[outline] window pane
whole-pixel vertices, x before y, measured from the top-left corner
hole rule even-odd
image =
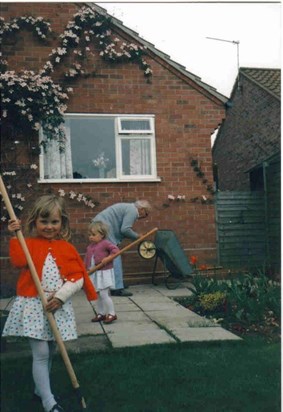
[[[135,139],[122,140],[122,171],[123,175],[151,175],[151,151],[150,140],[146,139],[139,139],[135,138]]]
[[[152,117],[143,118],[138,115],[132,118],[130,116],[106,115],[66,114],[65,119],[66,142],[65,149],[62,153],[57,146],[52,143],[46,142],[44,151],[41,158],[41,174],[46,179],[118,179],[122,176],[156,177],[154,121]],[[121,120],[125,129],[121,134]],[[45,137],[41,134],[40,141]]]
[[[73,178],[99,178],[116,177],[116,150],[115,143],[114,118],[98,118],[100,117],[91,118],[82,116],[74,117],[68,116],[66,119],[66,126],[70,127],[73,171]]]
[[[150,122],[148,119],[142,120],[129,120],[121,119],[121,127],[122,131],[127,131],[131,130],[135,131],[142,130],[146,130],[150,131]]]

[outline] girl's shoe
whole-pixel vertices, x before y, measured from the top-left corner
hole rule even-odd
[[[92,322],[97,322],[104,321],[106,318],[106,316],[101,314],[97,314],[91,321]]]
[[[117,320],[117,316],[115,315],[108,314],[103,322],[105,324],[109,324],[116,320]]]
[[[55,404],[49,412],[64,412],[64,410],[59,404]]]

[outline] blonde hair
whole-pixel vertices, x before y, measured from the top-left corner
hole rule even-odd
[[[92,222],[89,226],[88,231],[90,233],[95,232],[93,233],[98,233],[104,237],[102,238],[106,238],[108,235],[109,231],[108,224],[107,226],[104,222],[98,221],[94,221],[96,222]]]
[[[47,218],[56,210],[58,211],[62,221],[61,229],[60,233],[60,237],[66,240],[70,239],[71,233],[69,222],[69,217],[66,211],[65,203],[63,199],[54,195],[43,195],[36,201],[33,207],[30,212],[25,225],[26,230],[28,234],[32,234],[32,233],[36,227],[36,220],[40,217]]]

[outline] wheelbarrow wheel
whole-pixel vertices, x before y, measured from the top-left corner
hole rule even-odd
[[[166,287],[170,290],[173,290],[180,286],[181,281],[180,279],[172,275],[170,275],[166,277],[165,282]]]

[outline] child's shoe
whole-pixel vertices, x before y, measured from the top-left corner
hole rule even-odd
[[[117,316],[115,315],[108,314],[103,322],[105,324],[109,324],[116,320],[117,320]]]
[[[100,322],[105,320],[106,318],[106,316],[101,314],[97,314],[91,321],[92,322]]]

